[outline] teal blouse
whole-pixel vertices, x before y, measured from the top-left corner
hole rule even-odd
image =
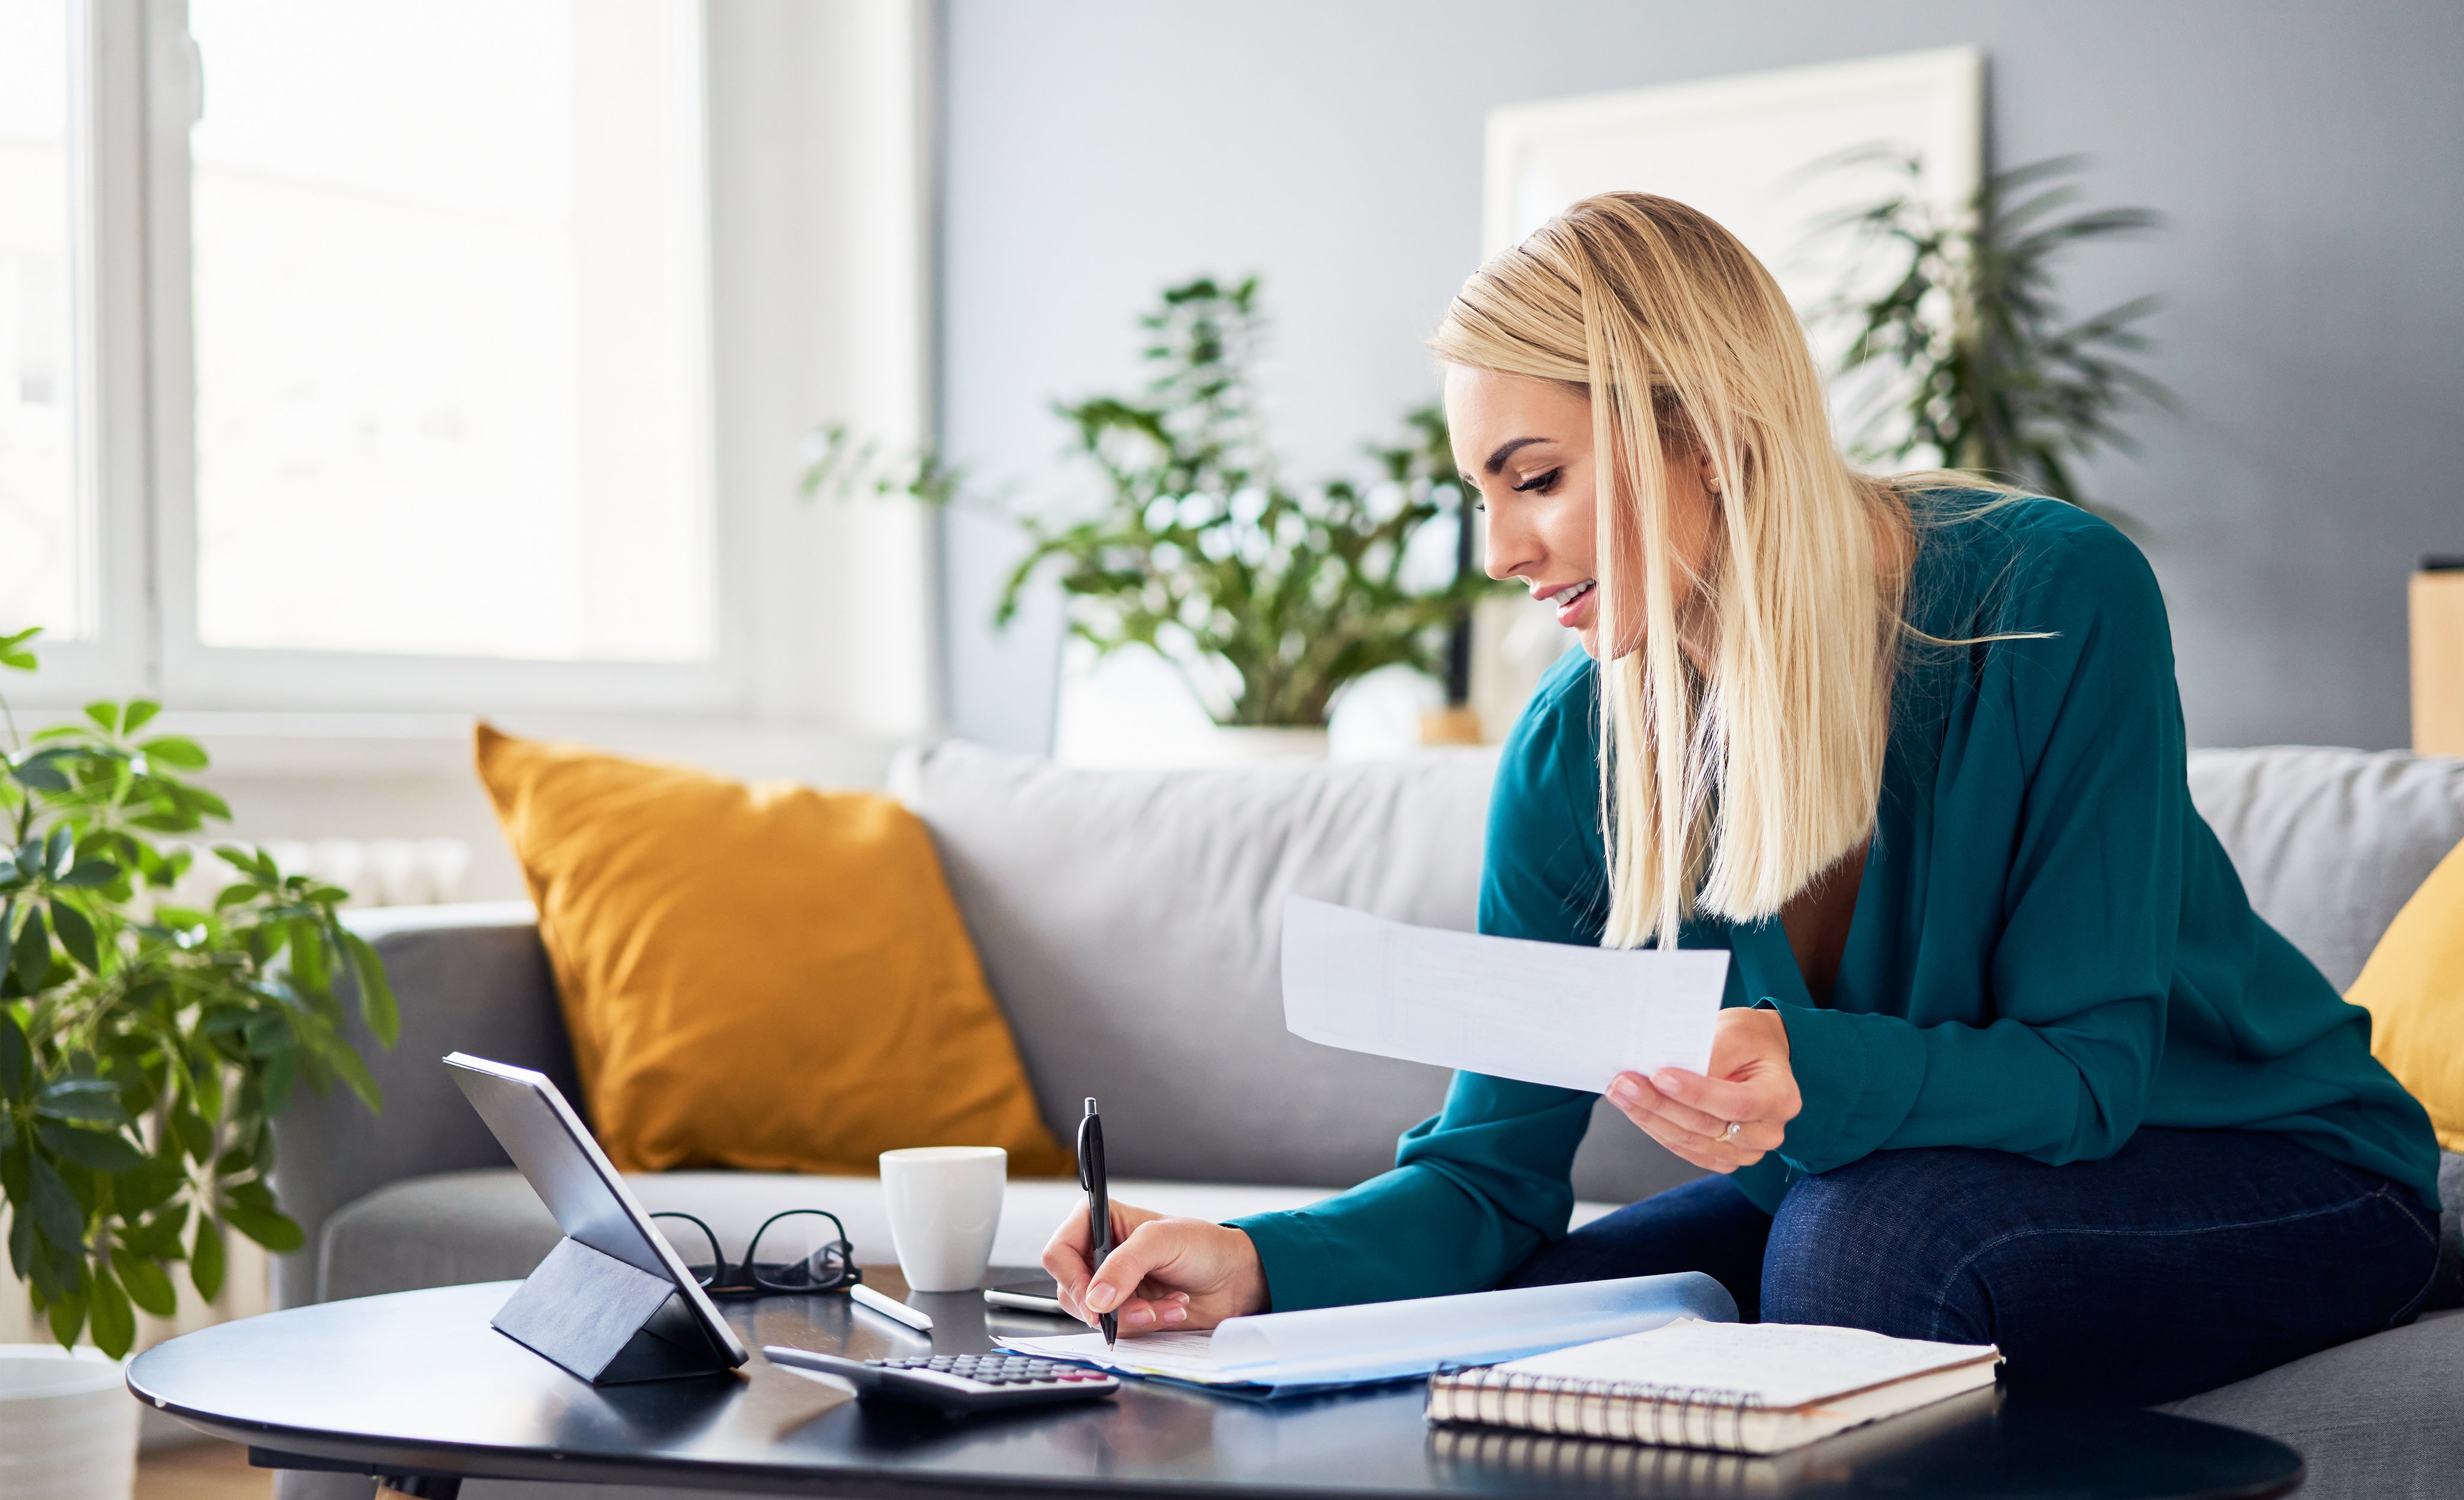
[[[1793,1180],[1891,1149],[1959,1145],[2003,1150],[2053,1164],[2110,1157],[2142,1126],[2270,1131],[2406,1185],[2435,1206],[2437,1153],[2425,1112],[2368,1053],[2369,1019],[2253,910],[2223,849],[2191,804],[2167,618],[2156,580],[2136,546],[2108,524],[2063,503],[1942,491],[1917,500],[1919,545],[1903,610],[1921,632],[1954,639],[2022,629],[2043,635],[1951,649],[1913,643],[1903,654],[1877,821],[1834,994],[1812,1001],[1778,920],[1689,922],[1682,945],[1732,950],[1727,1004],[1773,1006],[1784,1019],[1803,1107],[1778,1150],[1734,1177],[1753,1202],[1773,1210]],[[1309,1207],[1234,1221],[1255,1243],[1278,1311],[1488,1288],[1569,1224],[1571,1161],[1594,1112],[1592,1093],[1459,1072],[1441,1113],[1401,1136],[1395,1170]],[[1478,920],[1483,933],[1596,945],[1609,901],[1597,814],[1597,673],[1579,651],[1554,666],[1507,740],[1492,795]]]

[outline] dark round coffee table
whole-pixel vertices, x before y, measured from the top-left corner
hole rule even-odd
[[[1111,1401],[965,1420],[857,1402],[845,1390],[760,1359],[724,1377],[594,1389],[494,1331],[487,1320],[517,1284],[496,1283],[377,1296],[302,1308],[209,1328],[158,1345],[131,1363],[127,1381],[137,1397],[214,1436],[249,1445],[259,1465],[380,1475],[404,1492],[451,1500],[463,1478],[553,1480],[799,1493],[1274,1497],[1589,1496],[2144,1500],[2275,1496],[2299,1484],[2303,1462],[2285,1445],[2236,1429],[2143,1411],[2090,1415],[2030,1411],[1985,1392],[1766,1460],[1424,1424],[1418,1382],[1269,1404],[1135,1382]],[[924,1352],[928,1340],[839,1297],[770,1297],[727,1307],[746,1345],[788,1344],[866,1357]],[[981,1352],[991,1332],[1053,1333],[1051,1320],[986,1310],[975,1292],[908,1297],[936,1319],[931,1349]],[[896,1290],[894,1270],[867,1276]]]

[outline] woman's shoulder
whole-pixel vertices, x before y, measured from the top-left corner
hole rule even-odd
[[[2150,610],[2162,621],[2161,592],[2143,552],[2117,525],[2078,505],[2046,496],[1943,488],[1913,492],[1909,497],[1918,546],[1906,605],[1910,624],[1929,634],[1955,638],[2002,631],[2038,632],[2076,629],[2113,610],[2135,615]]]

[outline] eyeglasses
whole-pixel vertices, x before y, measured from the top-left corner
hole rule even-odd
[[[678,1219],[690,1223],[702,1231],[711,1247],[711,1263],[687,1265],[687,1270],[709,1295],[745,1297],[781,1293],[823,1293],[842,1290],[860,1282],[863,1275],[852,1260],[852,1246],[838,1217],[824,1209],[793,1209],[772,1215],[757,1229],[740,1263],[730,1266],[714,1232],[706,1223],[691,1213],[669,1211],[650,1214],[650,1219]],[[803,1215],[828,1219],[836,1236],[800,1259],[766,1263],[758,1255],[764,1235],[781,1221]]]

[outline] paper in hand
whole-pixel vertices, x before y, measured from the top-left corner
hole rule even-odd
[[[1296,895],[1286,904],[1282,964],[1287,1026],[1294,1034],[1324,1045],[1533,1083],[1601,1092],[1620,1071],[1649,1072],[1663,1066],[1705,1072],[1730,957],[1726,950],[1616,950],[1499,938],[1415,927]]]

